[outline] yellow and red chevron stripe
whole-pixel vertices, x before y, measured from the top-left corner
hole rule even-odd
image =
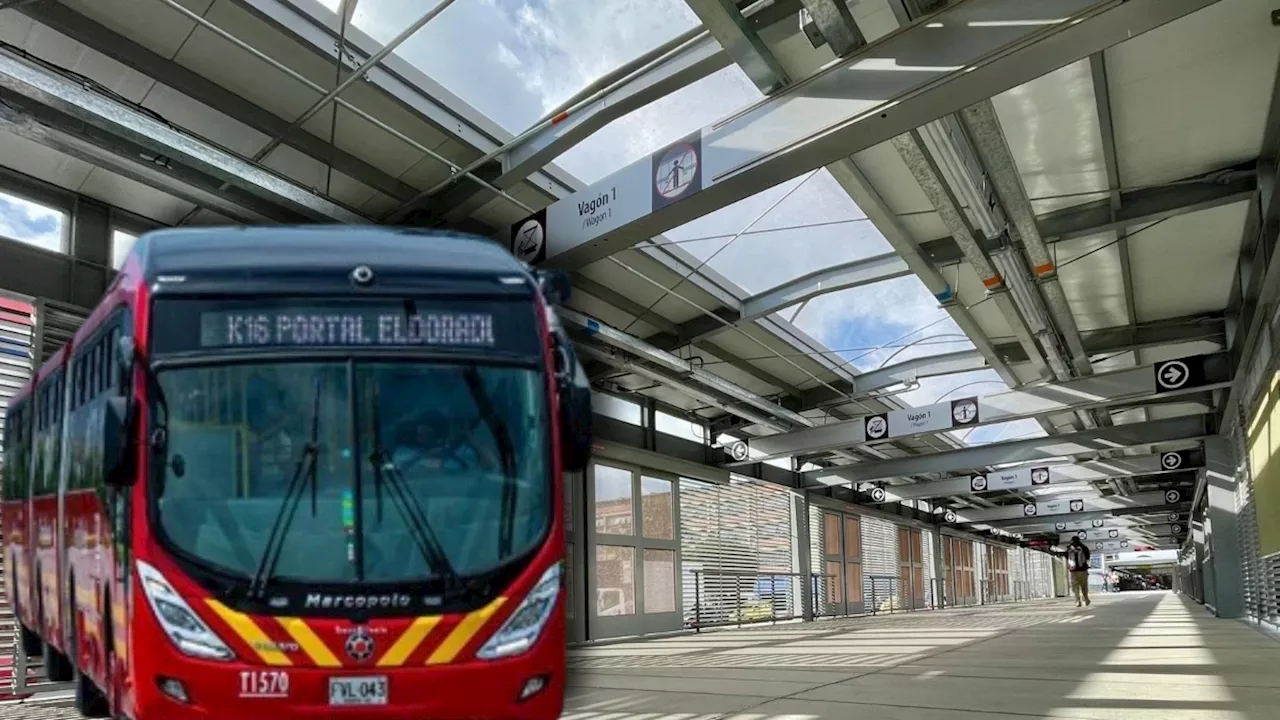
[[[230,608],[214,599],[206,599],[206,603],[227,629],[263,663],[273,666],[320,667],[400,667],[408,665],[438,665],[452,663],[486,627],[506,602],[506,598],[499,597],[484,607],[466,614],[380,620],[367,625],[378,639],[374,658],[360,663],[347,655],[344,648],[346,635],[337,631],[339,626],[351,629],[351,624],[324,619],[312,621],[297,617],[253,617]]]

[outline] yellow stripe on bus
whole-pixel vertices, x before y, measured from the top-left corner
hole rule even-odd
[[[437,616],[424,616],[416,619],[378,661],[377,665],[382,667],[401,666],[417,648],[434,627],[438,624],[441,618]]]
[[[481,628],[497,611],[505,602],[507,598],[499,597],[483,608],[469,613],[452,631],[427,659],[426,664],[431,665],[451,662]]]
[[[340,667],[341,663],[304,620],[292,617],[277,617],[279,623],[299,645],[316,665],[322,667]]]
[[[206,599],[207,604],[225,622],[259,655],[264,662],[270,665],[293,665],[288,657],[276,647],[274,642],[264,633],[252,619],[227,607],[214,599]]]

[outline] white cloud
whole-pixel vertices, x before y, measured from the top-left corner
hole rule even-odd
[[[23,199],[0,193],[0,235],[48,250],[59,252],[66,252],[63,230],[66,217],[63,213]]]

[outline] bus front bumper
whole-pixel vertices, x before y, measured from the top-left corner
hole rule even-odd
[[[350,669],[276,668],[201,665],[187,673],[175,667],[170,674],[158,674],[150,688],[138,694],[138,720],[242,720],[246,718],[269,718],[273,720],[313,720],[318,717],[346,717],[364,720],[553,720],[562,714],[564,687],[564,647],[550,652],[545,647],[512,660],[464,663],[442,666]],[[374,692],[361,697],[360,688],[378,687],[385,681],[385,698]]]

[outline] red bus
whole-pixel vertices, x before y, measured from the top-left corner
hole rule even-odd
[[[590,449],[590,393],[587,379],[553,308],[568,292],[564,274],[532,271],[497,245],[476,237],[389,228],[313,228],[170,229],[140,237],[110,289],[66,349],[42,367],[31,388],[9,410],[3,495],[6,557],[23,556],[6,579],[19,607],[25,650],[41,649],[50,678],[75,682],[77,708],[87,716],[150,718],[304,718],[328,711],[374,718],[556,718],[562,710],[565,666],[563,473],[584,470]]]

